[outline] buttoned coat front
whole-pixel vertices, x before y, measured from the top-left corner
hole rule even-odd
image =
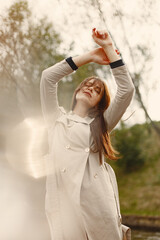
[[[100,165],[98,153],[93,153],[91,149],[93,142],[90,129],[90,124],[95,119],[88,116],[83,118],[71,111],[67,113],[64,108],[58,104],[57,93],[58,82],[63,77],[73,72],[73,70],[65,59],[43,71],[40,85],[41,101],[42,109],[48,132],[49,150],[49,154],[47,160],[47,172],[45,208],[51,233],[51,240],[83,240],[87,239],[92,240],[122,240],[122,227],[117,186],[114,172],[110,165],[104,162],[104,155],[102,165]],[[134,90],[133,84],[128,72],[127,68],[124,64],[111,70],[117,84],[117,92],[115,97],[111,103],[108,109],[104,112],[104,116],[109,132],[114,128],[122,116],[129,104],[132,98]]]

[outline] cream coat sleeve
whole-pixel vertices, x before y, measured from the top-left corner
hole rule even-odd
[[[65,76],[73,72],[74,71],[66,61],[65,59],[48,68],[43,71],[42,74],[40,84],[40,94],[42,111],[46,124],[48,128],[52,126],[55,121],[59,116],[61,112],[61,108],[59,107],[57,93],[58,82]]]
[[[113,75],[117,85],[117,91],[115,96],[107,110],[104,113],[104,118],[107,124],[108,130],[110,133],[112,130],[117,124],[126,110],[130,103],[132,99],[135,89],[131,78],[127,69],[126,65],[122,65],[124,66],[121,66],[111,69],[111,71]]]

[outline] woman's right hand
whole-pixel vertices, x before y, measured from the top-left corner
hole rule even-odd
[[[77,67],[79,67],[85,64],[92,62],[97,63],[103,65],[109,65],[110,63],[119,59],[118,55],[120,54],[118,50],[113,48],[113,43],[109,35],[105,30],[103,33],[99,31],[95,31],[93,28],[93,31],[92,36],[96,43],[100,45],[102,47],[98,48],[97,48],[84,54],[79,56],[73,57],[73,60]],[[107,46],[112,46],[108,48]]]
[[[112,40],[109,34],[106,30],[96,30],[96,28],[93,28],[92,31],[92,37],[97,44],[103,48],[110,46],[113,47],[114,45]]]
[[[93,29],[92,30],[92,36],[95,42],[100,46],[101,46],[105,53],[109,61],[109,63],[111,63],[120,59],[120,56],[117,56],[121,53],[114,47],[114,44],[108,32],[104,30],[99,31],[95,28]]]

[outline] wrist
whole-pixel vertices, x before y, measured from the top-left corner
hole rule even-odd
[[[95,53],[94,50],[92,50],[90,51],[85,54],[86,58],[86,60],[88,63],[93,62],[94,57]]]
[[[106,45],[102,48],[106,51],[104,52],[109,51],[114,51],[115,53],[115,49],[116,49],[113,44],[109,45]]]
[[[72,59],[76,65],[78,67],[79,67],[86,64],[91,62],[92,60],[92,56],[91,52],[88,52],[79,56],[73,57]]]
[[[95,57],[97,52],[97,48],[92,50],[88,53],[89,55],[90,62],[94,62]]]
[[[106,46],[104,49],[105,52],[110,62],[111,63],[121,59],[121,57],[117,54],[115,50],[117,50],[113,47],[115,46]]]

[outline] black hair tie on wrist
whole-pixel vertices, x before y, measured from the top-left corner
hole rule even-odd
[[[65,59],[66,61],[70,66],[73,70],[77,70],[78,68],[72,59],[72,57],[69,57]]]
[[[125,65],[124,64],[124,63],[122,59],[120,59],[114,62],[110,63],[110,66],[112,69],[117,67]]]

